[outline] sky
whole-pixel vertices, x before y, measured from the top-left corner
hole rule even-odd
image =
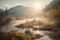
[[[0,0],[0,8],[2,9],[14,7],[18,5],[29,6],[33,7],[31,6],[35,5],[35,3],[38,3],[45,6],[46,5],[47,5],[53,0]]]

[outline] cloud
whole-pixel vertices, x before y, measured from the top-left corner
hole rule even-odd
[[[8,4],[3,4],[6,8],[10,8],[12,6]]]
[[[21,5],[25,5],[22,3],[14,3],[15,6]]]
[[[39,1],[40,3],[46,4],[49,3],[51,0],[47,0],[45,1],[45,0],[0,0],[0,8],[6,8],[6,6],[11,7],[11,6],[16,6],[16,5],[19,5],[19,4],[22,5],[22,4],[26,6],[32,6],[32,4],[34,4],[34,2],[36,2]],[[6,6],[1,4],[6,4]],[[17,4],[15,5],[15,4]],[[8,4],[8,5],[7,5]]]

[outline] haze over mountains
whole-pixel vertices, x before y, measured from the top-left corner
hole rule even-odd
[[[33,16],[31,15],[33,12],[33,8],[29,7],[21,6],[20,5],[9,9],[8,11],[9,15],[16,17],[24,17]]]
[[[20,6],[13,7],[9,9],[8,8],[8,12],[10,16],[19,17],[24,17],[27,16],[25,17],[29,16],[32,17],[30,16],[34,16],[32,14],[34,13],[34,9],[31,7],[27,7],[19,5]],[[49,5],[48,4],[44,10],[47,11],[51,9],[57,8],[60,7],[60,0],[53,0]],[[0,12],[4,10],[2,9],[0,9]]]
[[[32,7],[28,7],[19,5],[15,7],[13,7],[7,10],[8,12],[9,17],[10,16],[17,17],[32,17],[33,12],[34,14],[34,9]],[[1,9],[1,13],[2,11],[4,9]]]

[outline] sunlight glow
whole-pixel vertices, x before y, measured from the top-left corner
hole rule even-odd
[[[43,6],[42,8],[42,4],[38,3],[35,3],[34,6],[35,10],[42,10]]]
[[[40,3],[39,5],[38,3],[34,5],[36,9],[39,9],[40,7]]]

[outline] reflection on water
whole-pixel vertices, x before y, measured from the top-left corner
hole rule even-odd
[[[39,39],[34,39],[37,40],[52,40],[46,35],[45,34],[51,33],[47,31],[44,31],[34,30],[31,28],[25,28],[23,29],[19,28],[20,30],[18,31],[23,32],[27,30],[30,30],[32,33],[37,34],[43,35],[45,36]]]
[[[30,30],[32,33],[37,34],[43,35],[45,36],[39,39],[34,39],[37,40],[51,40],[48,35],[44,35],[49,33],[51,32],[45,31],[34,30],[31,28],[27,28],[21,29],[20,27],[20,33],[22,31],[23,32],[27,30]]]
[[[49,36],[45,36],[39,39],[34,39],[37,40],[53,40],[48,37]]]

